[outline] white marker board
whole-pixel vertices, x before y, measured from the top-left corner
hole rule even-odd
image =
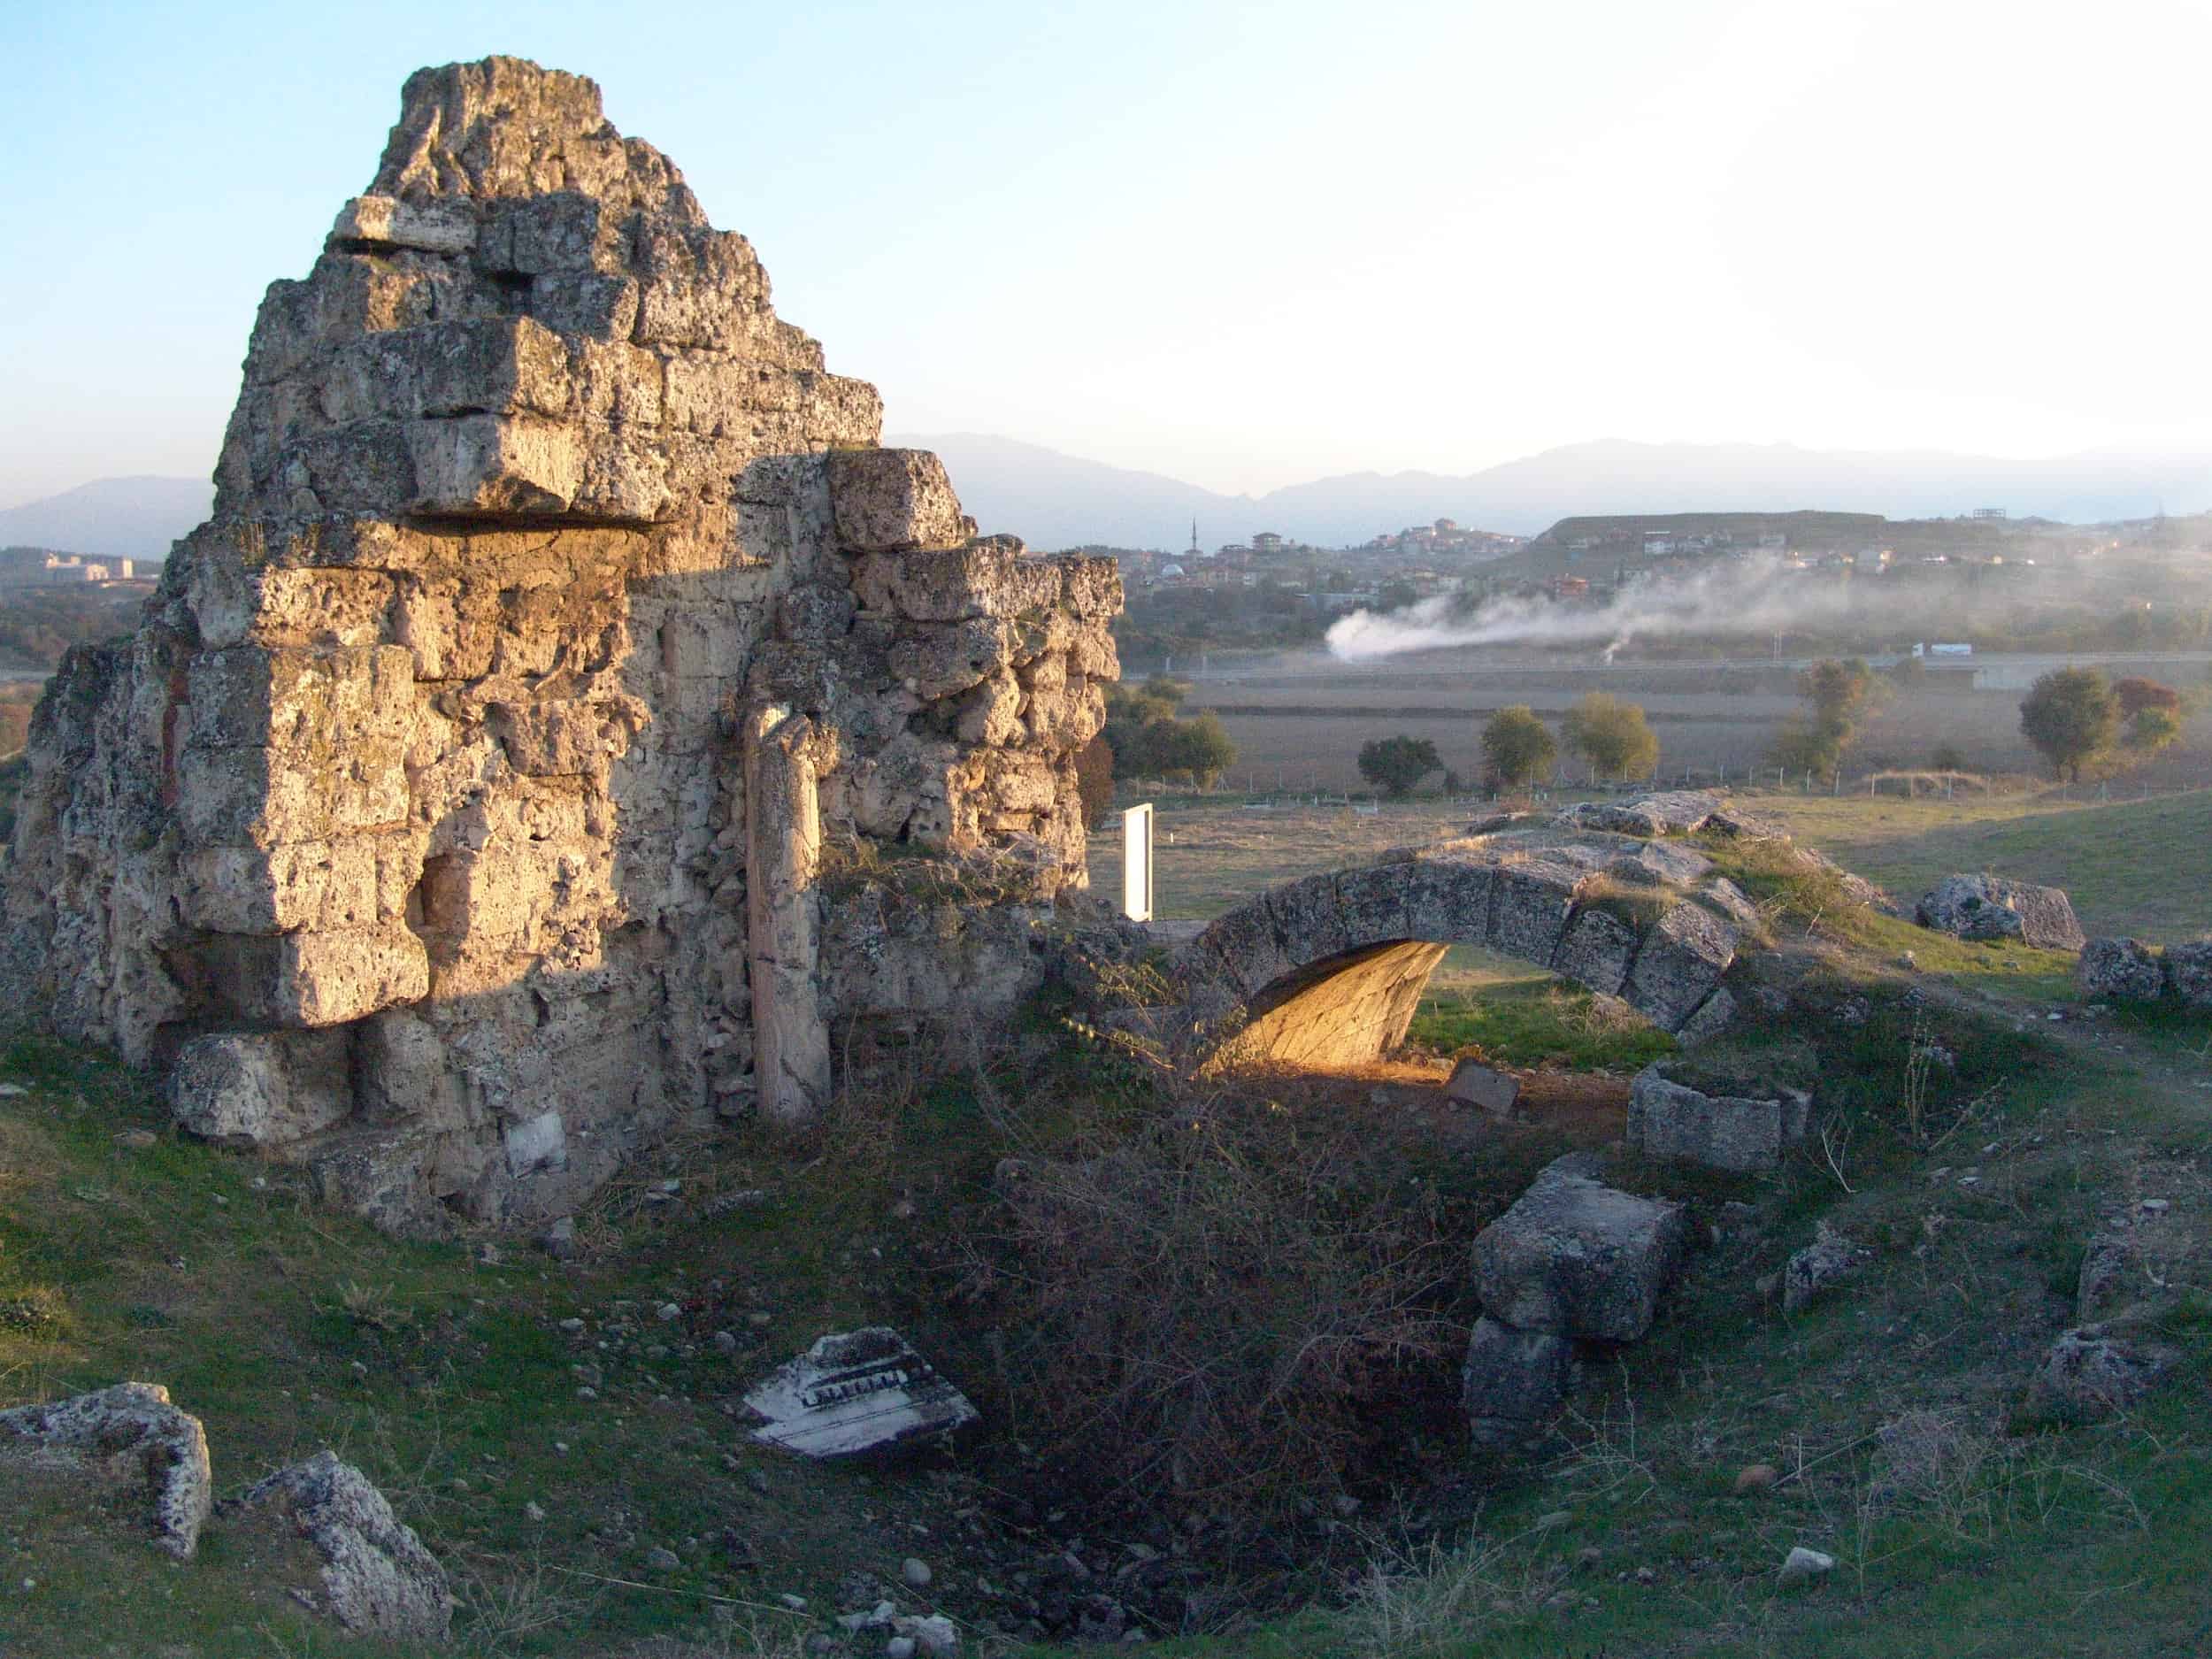
[[[1133,920],[1148,923],[1153,917],[1153,804],[1144,803],[1128,808],[1124,815],[1124,905],[1125,916]]]

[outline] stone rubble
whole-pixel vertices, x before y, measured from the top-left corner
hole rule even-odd
[[[1456,1103],[1472,1106],[1494,1117],[1510,1118],[1522,1089],[1517,1078],[1471,1058],[1457,1062],[1445,1086],[1446,1097]]]
[[[165,1071],[178,1121],[196,1134],[311,1165],[324,1194],[392,1228],[435,1234],[461,1218],[544,1226],[678,1121],[750,1112],[801,1121],[827,1094],[833,1019],[907,1017],[930,948],[918,924],[897,972],[866,953],[884,931],[820,923],[835,868],[875,869],[880,848],[993,861],[998,906],[1034,907],[1086,882],[1074,754],[1099,731],[1121,588],[1110,559],[1030,557],[1013,537],[978,537],[933,455],[881,449],[875,388],[826,371],[821,346],[773,311],[766,277],[745,238],[715,230],[669,160],[608,125],[590,81],[502,58],[416,73],[370,188],[342,209],[310,274],[268,289],[217,469],[214,516],[178,545],[133,637],[70,652],[37,710],[5,896],[4,979],[64,1031]],[[1027,924],[993,932],[956,991],[992,998],[1035,979]]]

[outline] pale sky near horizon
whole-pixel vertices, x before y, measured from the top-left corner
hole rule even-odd
[[[119,473],[208,472],[263,286],[307,271],[338,206],[371,178],[405,74],[420,65],[507,51],[595,77],[614,124],[672,157],[718,226],[750,235],[772,276],[779,311],[825,341],[832,368],[877,382],[895,432],[987,431],[1237,491],[1358,469],[1466,472],[1559,443],[1601,437],[2044,455],[2093,448],[2212,449],[2212,334],[2200,316],[2212,239],[2201,206],[2201,80],[2212,55],[2212,6],[2200,0],[1318,0],[673,6],[568,4],[0,4],[0,507]]]

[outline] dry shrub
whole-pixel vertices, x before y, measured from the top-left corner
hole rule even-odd
[[[1005,1233],[976,1253],[979,1275],[1008,1305],[1005,1328],[1021,1333],[1016,1386],[1059,1450],[1128,1496],[1231,1501],[1256,1514],[1339,1479],[1355,1446],[1361,1399],[1393,1368],[1442,1354],[1448,1327],[1426,1305],[1453,1263],[1429,1187],[1405,1180],[1402,1166],[1363,1157],[1356,1128],[1312,1122],[1248,1086],[1231,1084],[1202,1094],[1190,1085],[1171,1091],[1165,1110],[1132,1133],[1002,1164],[998,1180]]]

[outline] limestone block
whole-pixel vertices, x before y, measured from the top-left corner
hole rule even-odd
[[[1555,972],[1601,995],[1620,995],[1636,954],[1639,940],[1634,929],[1611,912],[1593,907],[1579,910],[1567,927],[1551,964]]]
[[[603,774],[609,760],[623,752],[630,740],[632,711],[603,703],[580,700],[550,700],[523,703],[498,703],[489,705],[490,728],[505,750],[509,764],[516,772],[529,776],[588,776]]]
[[[1686,1048],[1711,1041],[1725,1033],[1734,1022],[1739,1010],[1737,999],[1724,985],[1715,990],[1676,1033],[1678,1042]]]
[[[361,1116],[372,1122],[388,1124],[408,1119],[425,1119],[440,1128],[468,1128],[467,1088],[456,1060],[431,1022],[408,1009],[383,1010],[354,1027]]]
[[[599,200],[586,191],[571,189],[497,201],[490,207],[475,246],[475,264],[487,271],[537,277],[557,273],[593,273],[600,267],[603,240],[616,234]]]
[[[1736,935],[1732,928],[1701,906],[1685,901],[1671,907],[1647,931],[1624,987],[1623,996],[1655,1023],[1671,1032],[1678,1030],[1714,990],[1734,959]]]
[[[548,1110],[518,1124],[510,1125],[503,1133],[504,1151],[509,1172],[517,1176],[565,1162],[566,1139],[562,1118],[558,1110]]]
[[[155,1384],[128,1382],[47,1404],[26,1405],[0,1412],[0,1452],[66,1459],[104,1471],[137,1500],[151,1499],[144,1522],[157,1548],[179,1559],[190,1558],[211,1509],[211,1471],[204,1425],[172,1403],[166,1387]]]
[[[1559,944],[1583,876],[1571,867],[1533,862],[1502,865],[1495,872],[1490,949],[1539,964],[1550,964]]]
[[[412,718],[414,693],[411,654],[401,648],[375,646],[315,649],[281,649],[243,643],[227,649],[203,651],[191,659],[187,674],[191,741],[201,748],[265,747],[288,750],[328,751],[342,749],[372,736],[403,736]]]
[[[2185,1007],[2196,1010],[2212,1010],[2212,941],[2203,940],[2170,946],[2164,953],[2163,963],[2166,985]]]
[[[1020,714],[1025,702],[1021,687],[1010,672],[1000,671],[963,695],[959,701],[956,731],[960,742],[969,745],[1008,746],[1018,742],[1028,733]]]
[[[265,848],[286,842],[329,840],[403,826],[411,807],[404,745],[392,739],[362,736],[333,755],[310,748],[290,750],[252,748],[222,749],[188,745],[177,760],[179,815],[188,847],[246,846]]]
[[[382,1494],[358,1471],[327,1450],[265,1477],[224,1507],[224,1520],[241,1526],[279,1525],[309,1545],[320,1559],[320,1603],[339,1624],[350,1631],[413,1642],[443,1643],[449,1633],[454,1602],[446,1572],[411,1529],[398,1520]]]
[[[1078,618],[1102,621],[1120,613],[1124,606],[1124,588],[1117,562],[1110,557],[1066,555],[1055,559],[1063,577],[1062,601]]]
[[[913,549],[956,547],[964,538],[963,513],[941,460],[933,453],[921,450],[874,448],[833,450],[827,458],[827,476],[834,510],[837,541],[849,553],[895,553]]]
[[[1778,1169],[1785,1150],[1805,1136],[1809,1117],[1809,1098],[1798,1090],[1778,1089],[1771,1097],[1709,1094],[1669,1079],[1656,1064],[1639,1073],[1632,1088],[1625,1134],[1630,1144],[1653,1157],[1689,1162],[1736,1173],[1759,1173]]]
[[[1660,1293],[1680,1256],[1685,1227],[1680,1204],[1623,1193],[1577,1171],[1572,1156],[1548,1166],[1513,1207],[1478,1235],[1473,1247],[1475,1284],[1486,1314],[1517,1329],[1612,1341],[1635,1340],[1647,1330]]]
[[[1551,1415],[1565,1400],[1576,1373],[1576,1352],[1571,1338],[1549,1333],[1517,1330],[1486,1315],[1477,1322],[1462,1364],[1463,1405],[1479,1438],[1487,1439],[1518,1431]]]
[[[1025,556],[1017,543],[992,540],[955,549],[865,556],[854,561],[854,590],[864,607],[915,621],[949,623],[985,617],[1010,618],[1045,610],[1058,603],[1062,575],[1051,561]]]
[[[1922,925],[1970,941],[2016,939],[2034,947],[2078,950],[2086,940],[2064,890],[1979,873],[1947,876],[1920,900],[1915,918]]]
[[[420,1000],[429,990],[428,960],[421,941],[402,925],[379,928],[288,933],[268,938],[217,934],[205,936],[190,953],[223,1002],[242,1018],[290,1027],[321,1027],[344,1024],[393,1004]]]
[[[477,223],[464,202],[447,199],[412,204],[381,195],[366,195],[351,199],[339,213],[329,235],[333,241],[367,243],[378,249],[410,249],[441,255],[468,253],[477,242]]]
[[[300,930],[368,927],[403,918],[409,892],[419,877],[428,836],[405,831],[327,841],[288,842],[268,848],[220,847],[188,849],[179,861],[179,899],[187,925],[200,930],[232,933],[273,933]]]
[[[173,1116],[184,1131],[222,1145],[275,1152],[343,1121],[352,1110],[348,1031],[228,1033],[191,1039],[179,1052],[165,1087]]]
[[[904,625],[891,637],[886,654],[886,670],[924,702],[933,701],[968,690],[1011,661],[1011,629],[1002,618],[978,617],[949,625]]]
[[[2083,948],[2076,967],[2075,980],[2087,995],[2128,1001],[2157,1001],[2165,990],[2165,971],[2158,956],[2147,947],[2134,939],[2099,938],[2089,940]]]
[[[1498,875],[1489,867],[1455,858],[1419,858],[1404,872],[1401,891],[1405,901],[1405,936],[1451,945],[1488,945],[1492,903],[1498,889]]]
[[[1471,1057],[1457,1062],[1444,1088],[1448,1098],[1458,1103],[1475,1107],[1493,1116],[1502,1118],[1511,1117],[1520,1094],[1520,1082],[1509,1073],[1490,1067]]]
[[[472,414],[408,422],[405,434],[415,487],[407,510],[424,514],[493,517],[565,513],[576,496],[583,480],[584,457],[576,432],[565,423],[536,419]]]

